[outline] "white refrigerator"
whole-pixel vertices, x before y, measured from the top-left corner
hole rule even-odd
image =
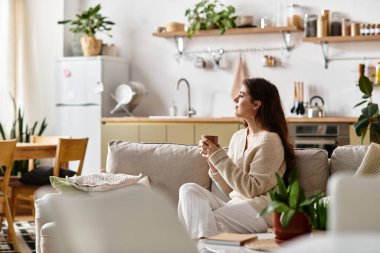
[[[55,134],[59,136],[69,136],[73,138],[79,138],[88,137],[89,139],[82,173],[83,175],[96,173],[100,172],[101,168],[101,118],[109,115],[115,104],[109,93],[113,93],[118,85],[129,82],[129,72],[127,62],[123,59],[116,57],[110,57],[100,56],[98,57],[67,57],[57,60],[55,68],[56,98],[56,121]]]

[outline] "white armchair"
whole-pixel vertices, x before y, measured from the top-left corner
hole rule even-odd
[[[43,234],[40,244],[42,253],[47,246],[49,252],[96,253],[151,252],[163,253],[178,252],[197,252],[196,245],[188,236],[177,218],[176,211],[171,202],[158,193],[148,190],[141,186],[130,186],[121,189],[88,195],[87,193],[77,195],[69,194],[49,194],[37,201],[44,204],[38,208],[44,210],[43,215],[55,221],[55,231],[46,234],[55,234],[55,239],[49,238],[49,246],[44,243]],[[42,232],[49,228],[48,224],[43,227]]]

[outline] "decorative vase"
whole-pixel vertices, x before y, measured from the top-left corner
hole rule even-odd
[[[280,219],[281,213],[274,213],[274,224],[275,238],[276,242],[280,243],[282,242],[293,238],[304,234],[310,233],[312,229],[312,226],[305,214],[301,212],[296,212],[286,228],[283,228],[280,222]]]
[[[99,40],[97,39],[93,36],[82,36],[80,40],[83,53],[84,56],[94,56],[99,55],[102,45],[102,40]]]

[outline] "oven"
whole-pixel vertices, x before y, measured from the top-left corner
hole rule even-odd
[[[293,144],[297,148],[320,148],[326,150],[328,153],[329,158],[334,150],[337,146],[349,145],[349,123],[288,123],[289,131]]]

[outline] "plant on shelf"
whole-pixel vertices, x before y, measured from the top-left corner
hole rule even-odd
[[[71,25],[69,30],[74,33],[84,34],[80,39],[81,44],[83,52],[85,56],[91,56],[98,55],[100,52],[102,44],[102,40],[96,39],[95,35],[98,32],[103,32],[112,37],[108,32],[111,31],[111,27],[116,23],[109,21],[107,17],[102,16],[99,12],[101,9],[101,5],[99,4],[94,7],[91,7],[87,10],[81,13],[76,15],[76,19],[68,20],[58,21],[58,24],[67,24]]]
[[[24,115],[20,108],[17,109],[14,97],[11,96],[13,103],[14,112],[16,117],[12,124],[12,127],[9,134],[9,139],[17,139],[18,142],[30,142],[30,137],[34,135],[41,136],[45,130],[47,126],[46,119],[44,118],[40,125],[36,120],[30,128],[26,122],[25,124]],[[12,171],[12,175],[21,175],[27,171],[28,167],[28,161],[14,161],[13,169]],[[3,125],[0,122],[0,135],[3,140],[6,140],[7,138]],[[0,175],[3,175],[2,167],[1,169]]]
[[[359,79],[358,85],[360,90],[363,94],[362,98],[363,100],[353,107],[357,107],[367,102],[367,105],[361,110],[361,114],[358,118],[354,126],[357,136],[361,137],[362,144],[365,137],[368,130],[369,130],[369,136],[371,142],[380,143],[380,113],[378,104],[373,102],[372,100],[373,84],[367,76],[363,75]]]
[[[211,29],[218,29],[221,36],[228,29],[236,28],[236,22],[237,16],[233,14],[235,14],[235,8],[230,5],[226,5],[222,3],[217,0],[202,0],[201,2],[197,3],[193,9],[186,9],[185,16],[187,17],[188,23],[187,33],[189,38],[192,38],[196,32],[200,30]]]
[[[276,174],[277,186],[269,192],[272,202],[260,212],[259,216],[274,212],[274,227],[276,240],[281,241],[287,240],[299,235],[311,232],[311,228],[314,227],[322,230],[326,225],[326,219],[318,216],[327,214],[327,205],[319,203],[323,195],[319,194],[306,197],[305,193],[299,182],[297,170],[293,169],[289,176],[287,187],[283,179],[280,175]]]

